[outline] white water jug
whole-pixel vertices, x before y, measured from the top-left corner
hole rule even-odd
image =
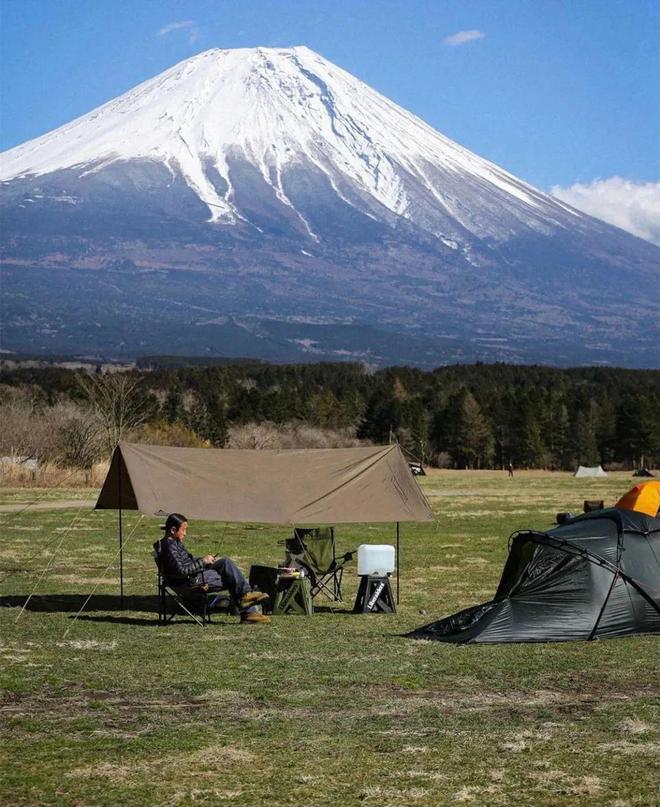
[[[388,545],[375,545],[361,544],[358,549],[357,575],[362,576],[366,575],[379,576],[384,576],[394,571],[395,567],[395,550],[394,546]]]

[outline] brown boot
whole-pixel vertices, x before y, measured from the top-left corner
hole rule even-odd
[[[257,591],[252,591],[243,596],[240,601],[240,608],[245,609],[256,604],[264,601],[270,599],[269,594]]]
[[[264,615],[256,611],[251,611],[249,612],[245,612],[241,614],[240,624],[269,624],[271,621],[270,617]]]

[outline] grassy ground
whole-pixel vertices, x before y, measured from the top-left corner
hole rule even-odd
[[[550,645],[458,646],[404,639],[401,633],[493,595],[507,553],[507,536],[517,528],[548,527],[558,510],[580,511],[583,498],[605,498],[610,504],[634,482],[627,474],[615,474],[603,480],[577,480],[562,474],[518,474],[438,472],[421,481],[438,516],[438,525],[403,525],[401,606],[396,616],[355,616],[348,614],[358,584],[353,571],[348,575],[345,606],[306,617],[276,617],[271,626],[240,627],[234,617],[221,617],[205,630],[184,622],[156,627],[151,542],[159,535],[156,521],[129,514],[125,534],[138,524],[126,548],[127,612],[117,610],[115,514],[72,510],[5,514],[0,557],[0,579],[5,607],[0,609],[4,742],[0,763],[0,803],[15,805],[269,805],[428,807],[459,803],[479,805],[653,805],[658,803],[658,637]],[[222,549],[243,564],[280,561],[282,528],[196,523],[188,531],[192,552]],[[355,548],[360,542],[393,542],[393,527],[342,527],[337,530],[340,548]],[[17,623],[20,607],[42,568],[53,558],[52,568]],[[98,584],[96,595],[79,619],[73,619],[88,593]],[[3,491],[3,501],[21,501],[18,491]]]
[[[30,487],[0,487],[0,506],[5,505],[22,504],[28,506],[39,503],[53,501],[79,499],[95,499],[99,490],[86,487],[70,488]]]

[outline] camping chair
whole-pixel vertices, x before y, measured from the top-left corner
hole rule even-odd
[[[156,564],[158,577],[158,624],[165,624],[171,622],[177,614],[184,612],[190,616],[196,623],[202,627],[211,622],[211,611],[216,610],[234,614],[238,612],[236,605],[232,600],[228,591],[210,591],[206,584],[192,586],[187,584],[175,585],[165,577],[162,561],[162,538],[153,544],[153,556]]]
[[[330,601],[342,601],[341,588],[344,566],[353,556],[354,550],[337,557],[336,550],[334,527],[328,528],[294,528],[294,537],[284,540],[287,555],[286,562],[288,566],[296,566],[304,569],[310,580],[312,599],[322,592]]]

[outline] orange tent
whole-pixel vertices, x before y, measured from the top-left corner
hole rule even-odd
[[[660,481],[647,481],[636,485],[621,498],[614,506],[618,509],[625,509],[640,512],[653,517],[657,516],[660,510]]]

